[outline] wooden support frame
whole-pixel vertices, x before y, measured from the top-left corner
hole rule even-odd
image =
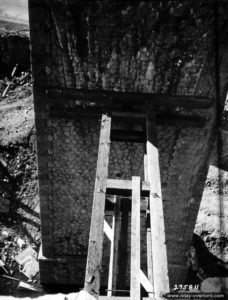
[[[104,212],[105,204],[105,197],[107,181],[110,146],[110,141],[111,119],[108,115],[103,115],[102,117],[100,135],[96,177],[94,190],[93,203],[90,232],[89,241],[87,260],[85,280],[85,284],[84,286],[85,290],[96,297],[98,297],[99,293],[100,285],[100,275],[102,259],[103,237]]]
[[[129,203],[131,204],[131,263],[130,286],[130,300],[138,300],[141,296],[141,284],[149,294],[149,298],[161,299],[163,295],[169,291],[168,269],[165,236],[160,174],[158,150],[156,146],[156,136],[154,114],[153,108],[149,104],[146,115],[146,134],[147,138],[146,149],[144,159],[145,180],[141,184],[140,177],[133,176],[131,180],[119,180],[107,178],[110,147],[111,118],[104,115],[102,117],[97,166],[90,234],[87,262],[85,284],[85,290],[97,297],[99,296],[100,282],[100,271],[102,260],[103,236],[103,232],[107,235],[111,243],[108,286],[108,297],[112,297],[116,286],[121,286],[121,289],[126,289],[125,284],[126,269],[123,265],[123,259],[121,249],[124,251],[124,259],[126,263],[126,244],[123,248],[122,242],[127,240]],[[140,231],[141,211],[142,205],[141,196],[149,197],[150,226],[147,230],[147,254],[148,264],[147,277],[142,271],[140,267]],[[120,230],[120,221],[117,231],[118,244],[116,242],[115,232],[116,228],[116,198],[110,203],[115,209],[113,216],[112,228],[104,219],[104,213],[106,193],[114,195],[126,195],[131,196],[131,200],[128,204],[126,200],[122,202],[122,222],[123,227]],[[118,214],[119,216],[121,208],[119,207]],[[117,283],[117,272],[119,277]],[[119,267],[117,262],[121,263]]]
[[[147,159],[147,165],[148,179],[150,183],[150,198],[149,202],[150,206],[150,216],[151,238],[151,247],[153,255],[152,257],[153,273],[153,277],[155,298],[157,299],[161,298],[163,294],[169,292],[168,266],[167,257],[165,234],[164,220],[161,187],[160,171],[159,162],[159,157],[156,139],[156,130],[154,116],[154,107],[148,104],[147,115],[147,141],[146,145]]]

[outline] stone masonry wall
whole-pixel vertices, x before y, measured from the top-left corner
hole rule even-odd
[[[62,119],[48,120],[48,145],[49,161],[48,163],[50,192],[49,197],[49,209],[52,238],[55,243],[54,255],[69,255],[80,254],[87,250],[88,240],[88,229],[90,225],[90,220],[92,205],[92,200],[96,167],[99,136],[99,122],[69,121]],[[131,179],[133,175],[140,175],[143,179],[143,146],[138,144],[114,143],[111,147],[109,178]]]

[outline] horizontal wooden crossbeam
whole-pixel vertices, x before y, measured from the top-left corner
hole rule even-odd
[[[81,105],[71,109],[57,106],[54,101],[50,107],[49,117],[56,119],[62,118],[71,120],[92,119],[96,120],[100,119],[102,114],[109,114],[112,118],[112,132],[115,130],[130,130],[138,133],[139,137],[133,138],[130,134],[129,137],[124,133],[118,133],[120,142],[125,138],[128,140],[144,141],[145,139],[140,139],[140,135],[142,135],[145,127],[145,107],[143,112],[121,111],[122,107],[119,107],[120,111],[116,111],[116,106],[112,112],[111,107],[106,108],[96,107],[97,106],[91,107],[90,106],[83,108]],[[195,111],[192,114],[180,111],[181,112],[168,110],[162,111],[159,110],[155,113],[156,117],[156,121],[157,125],[164,124],[170,124],[170,125],[182,122],[183,126],[200,127],[204,126],[206,121],[208,121],[208,115],[202,115]],[[117,135],[113,135],[113,140],[116,140]]]
[[[143,104],[148,101],[152,104],[156,106],[160,106],[173,107],[177,106],[195,108],[208,108],[212,102],[211,98],[196,96],[168,95],[145,93],[139,93],[129,92],[131,93],[109,91],[103,90],[94,90],[72,89],[63,89],[51,88],[46,90],[46,94],[50,99],[54,99],[55,103],[64,102],[64,100],[81,101],[85,101],[95,105],[102,106],[106,106],[111,104],[124,103],[136,104],[140,103]]]
[[[114,211],[115,205],[110,201],[106,201],[106,204],[105,209],[106,215],[110,215],[109,216],[114,214],[113,209]],[[140,210],[143,212],[147,212],[148,208],[148,198],[146,197],[142,198],[141,197],[140,206]],[[131,206],[131,197],[127,197],[127,199],[122,198],[122,200],[129,203],[129,207],[127,204],[126,206],[130,212]],[[110,200],[110,198],[105,198],[108,200]],[[121,200],[121,197],[120,198]],[[121,207],[122,209],[122,206]]]
[[[127,196],[131,196],[132,194],[132,181],[130,180],[125,180],[111,179],[107,179],[107,185],[106,194],[114,195]],[[143,181],[141,185],[142,185],[141,190],[141,196],[144,197],[148,197],[150,192],[150,184],[147,182]]]
[[[145,132],[126,131],[115,130],[114,132],[114,129],[111,133],[111,139],[112,141],[125,142],[140,143],[144,143],[146,137]]]

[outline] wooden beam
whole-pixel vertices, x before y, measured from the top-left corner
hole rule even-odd
[[[118,257],[118,270],[117,289],[120,290],[126,290],[128,289],[127,276],[128,278],[127,270],[128,256],[129,258],[128,247],[128,242],[129,222],[129,212],[128,201],[125,199],[121,199],[121,230],[119,246]],[[118,296],[122,294],[119,290],[117,293]],[[123,295],[126,295],[125,291]]]
[[[148,216],[150,219],[149,208],[149,202],[148,204],[148,209],[146,212],[146,237],[147,255],[147,275],[149,280],[153,287],[154,284],[153,273],[152,249],[152,245],[151,232],[150,225],[148,228]],[[149,181],[148,172],[148,164],[146,151],[146,147],[144,144],[144,178],[147,183]],[[152,299],[154,298],[154,287],[153,289],[153,293],[149,294],[149,298]]]
[[[112,141],[125,142],[140,143],[144,143],[146,138],[144,132],[142,133],[132,132],[116,131],[112,131],[111,135],[111,139]]]
[[[72,89],[66,89],[50,88],[45,91],[47,95],[50,99],[54,99],[56,103],[59,99],[60,102],[67,100],[76,101],[85,101],[97,104],[101,104],[106,102],[113,103],[121,102],[130,103],[144,103],[148,101],[152,104],[156,106],[163,106],[172,107],[179,106],[184,107],[205,108],[209,108],[212,102],[212,99],[206,97],[194,96],[172,95],[153,94],[149,93],[133,93],[118,92],[102,90],[94,90]]]
[[[116,111],[112,111],[112,117],[115,118],[115,117],[127,119],[132,118],[130,119],[137,120],[135,119],[139,120],[140,119],[145,120],[146,116],[145,112],[128,112]]]
[[[111,179],[107,179],[107,194],[116,195],[127,195],[131,196],[132,192],[132,181],[130,180],[125,180]],[[141,196],[144,197],[148,197],[150,192],[150,186],[149,182],[147,182],[143,181],[141,184]]]
[[[102,116],[100,135],[98,157],[96,175],[94,190],[93,203],[90,232],[88,250],[86,270],[85,283],[85,290],[96,297],[98,297],[100,288],[100,275],[102,264],[103,233],[104,218],[105,198],[106,189],[108,172],[108,167],[110,147],[110,138],[111,122],[111,118],[105,115]]]
[[[151,229],[149,228],[147,228],[147,275],[149,280],[153,287],[154,283],[153,276],[153,268],[152,251],[152,244]],[[149,297],[153,298],[152,294],[151,296],[150,294]],[[154,287],[153,289],[153,294],[154,292]]]
[[[153,109],[150,105],[147,110],[147,142],[146,147],[147,153],[148,175],[151,190],[149,204],[150,202],[150,217],[151,235],[152,253],[153,271],[153,275],[155,298],[159,298],[163,294],[169,292],[168,268],[165,235],[163,207],[161,188],[161,183],[159,161],[159,157],[156,138],[156,130],[153,111]]]
[[[112,116],[112,135],[114,139],[118,140],[118,135],[122,136],[122,140],[127,138],[129,135],[132,140],[135,134],[136,136],[136,141],[144,142],[145,138],[144,135],[145,115],[144,113],[126,112],[119,112],[115,111]],[[117,107],[108,106],[105,108],[97,107],[84,107],[80,106],[73,108],[68,108],[56,106],[56,103],[53,102],[50,109],[49,117],[54,119],[56,118],[71,119],[75,120],[80,119],[100,119],[102,114],[112,114],[112,109],[117,109]],[[157,124],[161,124],[174,125],[178,122],[186,126],[203,127],[208,120],[208,116],[204,115],[200,115],[199,113],[195,112],[191,114],[190,113],[167,111],[156,111],[156,118]],[[121,106],[119,109],[121,110]]]
[[[140,269],[139,275],[140,277],[140,282],[144,288],[148,293],[150,295],[152,295],[154,292],[153,286],[142,270]]]
[[[115,198],[115,207],[113,216],[112,221],[113,239],[111,242],[110,255],[109,268],[108,287],[108,291],[107,295],[110,296],[115,295],[116,286],[117,286],[118,265],[118,250],[120,238],[121,223],[120,208],[120,202],[117,196]]]
[[[112,231],[113,233],[111,241],[110,252],[109,266],[108,283],[108,291],[107,296],[112,296],[113,274],[113,268],[114,252],[114,242],[115,234],[114,236],[115,220],[115,215],[113,215],[112,222]]]
[[[125,120],[124,119],[121,123],[121,121],[117,123],[118,122],[113,123],[112,121],[112,131],[114,130],[118,130],[125,131],[130,130],[135,132],[139,132],[141,133],[145,131],[145,122],[142,126],[142,124],[134,123],[130,124],[125,122]]]
[[[146,136],[145,125],[145,118],[143,124],[138,123],[138,119],[131,123],[129,123],[129,119],[124,118],[124,120],[118,120],[120,121],[114,120],[116,119],[112,117],[113,124],[111,132],[111,140],[114,141],[134,142],[145,143]]]
[[[114,215],[114,211],[113,211],[115,207],[115,206],[112,202],[108,201],[106,201],[105,207],[105,211],[107,215]],[[145,213],[147,211],[148,207],[148,197],[141,197],[140,206],[140,210]],[[127,197],[129,201],[125,201],[129,210],[131,210],[131,196],[129,196]]]
[[[79,107],[72,109],[52,106],[50,110],[49,117],[55,119],[53,118],[74,119],[96,119],[101,118],[103,112],[100,108],[94,107],[85,108]]]
[[[151,232],[151,228],[147,226],[146,226],[147,234],[146,232],[147,246],[147,275],[149,280],[153,287],[154,284],[153,277],[153,270],[152,251],[152,243]],[[149,179],[148,176],[148,162],[146,153],[144,155],[144,178],[147,183]],[[149,298],[151,299],[154,298],[154,287],[153,290],[153,294],[149,294]],[[147,218],[151,216],[149,214],[148,216],[148,211],[147,210],[146,217]],[[146,152],[146,149],[144,147],[144,152]],[[146,225],[148,224],[147,219],[146,221]],[[149,202],[148,205],[149,207]]]
[[[109,225],[105,219],[104,221],[104,232],[108,238],[112,243],[113,240],[113,230]]]
[[[132,199],[131,222],[131,261],[130,282],[130,296],[131,300],[139,300],[140,298],[140,177],[133,176],[132,179]]]

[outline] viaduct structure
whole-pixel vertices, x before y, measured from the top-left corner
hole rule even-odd
[[[183,283],[187,272],[186,253],[189,248],[207,173],[209,156],[215,134],[218,82],[216,82],[218,57],[216,50],[216,29],[224,20],[222,12],[218,22],[218,15],[226,4],[216,5],[211,1],[177,1],[63,0],[29,0],[32,67],[34,79],[34,97],[37,135],[42,241],[40,260],[41,282],[48,284],[72,284],[79,287],[84,287],[95,296],[107,288],[109,295],[119,295],[129,290],[132,299],[140,299],[140,283],[145,296],[159,298],[177,283]],[[223,73],[223,86],[227,75]]]

